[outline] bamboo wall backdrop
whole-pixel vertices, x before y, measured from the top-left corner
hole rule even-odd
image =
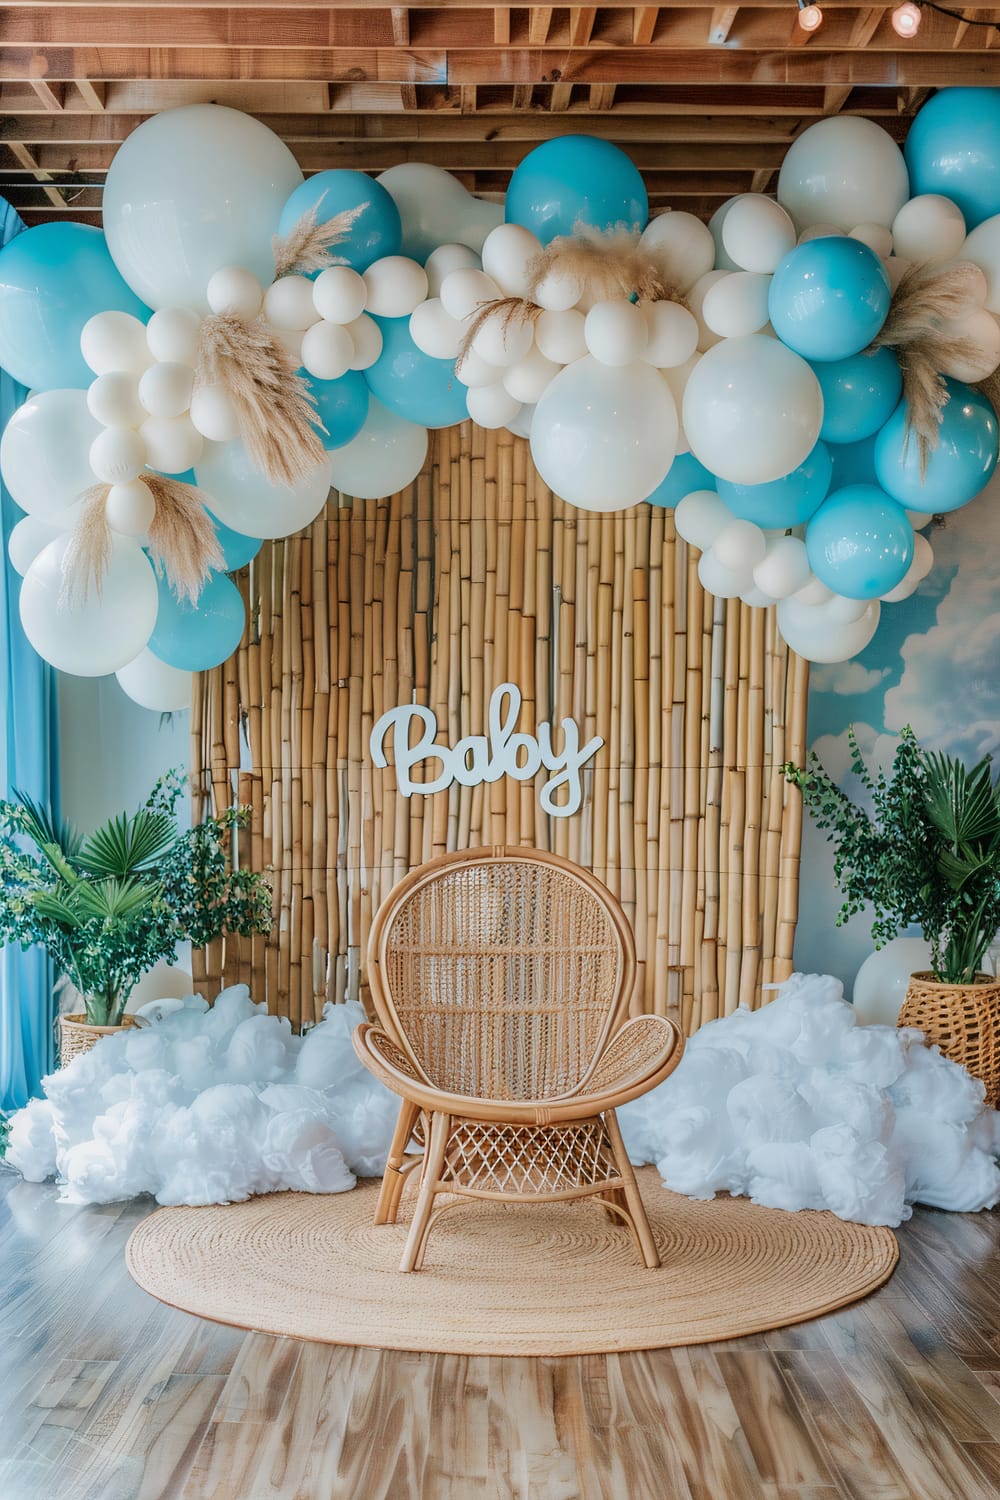
[[[490,843],[549,847],[593,869],[620,896],[636,933],[640,970],[637,1006],[678,1015],[689,1031],[745,1002],[759,1004],[762,984],[788,977],[797,910],[800,804],[783,783],[781,763],[803,756],[808,668],[778,638],[772,614],[708,596],[668,511],[646,506],[615,514],[590,514],[562,504],[537,478],[524,440],[466,425],[434,434],[427,468],[409,490],[381,502],[332,497],[324,515],[302,534],[265,546],[242,580],[251,620],[239,653],[197,680],[192,726],[194,779],[219,808],[237,799],[253,808],[252,828],[242,839],[240,858],[273,872],[276,922],[270,938],[216,943],[196,957],[196,977],[207,987],[240,981],[296,1025],[318,1019],[327,999],[358,998],[370,919],[384,894],[412,867],[441,851]],[[490,693],[505,680],[518,684],[524,699],[518,730],[533,734],[539,722],[575,718],[584,740],[599,733],[606,743],[583,770],[584,804],[572,817],[553,818],[541,811],[537,792],[548,774],[403,798],[392,768],[376,770],[369,752],[370,729],[385,709],[416,701],[436,712],[442,744],[485,731]]]

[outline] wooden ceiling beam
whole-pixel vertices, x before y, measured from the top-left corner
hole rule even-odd
[[[548,38],[550,28],[552,21],[553,7],[533,6],[528,13],[528,41],[530,46],[544,46]]]
[[[102,82],[94,82],[85,78],[76,78],[73,82],[88,108],[97,113],[103,112],[105,108],[107,89],[107,85]]]
[[[676,82],[710,84],[863,84],[883,86],[983,86],[996,81],[995,61],[989,54],[896,52],[870,48],[864,51],[750,52],[722,49],[681,51],[668,46],[660,47],[563,52],[558,58],[559,81],[586,83],[659,83]],[[551,82],[553,55],[545,50],[512,49],[500,55],[471,49],[448,54],[449,82]]]
[[[660,11],[660,6],[643,5],[635,7],[633,14],[633,22],[632,41],[635,46],[646,46],[653,42]]]
[[[712,9],[709,21],[707,39],[710,44],[720,45],[726,42],[739,12],[739,6],[717,6]]]
[[[596,7],[577,7],[571,9],[569,13],[569,46],[574,47],[585,47],[590,44],[593,26],[597,15]]]
[[[243,80],[251,79],[336,81],[340,79],[391,82],[449,83],[446,55],[442,52],[395,49],[268,49],[224,47],[210,48],[49,47],[34,49],[7,47],[0,50],[0,80],[37,82],[68,81],[81,77],[103,81],[142,78],[160,79]],[[457,83],[482,81],[480,76],[453,80]]]

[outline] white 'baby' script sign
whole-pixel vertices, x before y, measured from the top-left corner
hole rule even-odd
[[[507,682],[493,690],[488,711],[488,734],[463,737],[452,747],[434,743],[439,727],[434,712],[418,704],[402,705],[383,713],[372,729],[369,745],[375,766],[385,768],[388,763],[385,745],[390,735],[399,791],[407,798],[414,793],[429,795],[444,790],[455,781],[468,786],[495,782],[505,775],[521,782],[533,778],[543,766],[553,773],[539,792],[542,809],[554,816],[567,816],[577,811],[582,799],[581,769],[605,742],[597,735],[581,746],[579,727],[570,717],[562,720],[562,751],[554,749],[552,724],[541,722],[535,736],[514,731],[522,706],[522,694],[516,685]],[[441,762],[441,773],[434,779],[414,781],[410,773],[417,765],[433,760]],[[416,720],[424,728],[415,745],[410,745],[410,726]],[[558,804],[554,796],[561,787],[566,787],[566,799]]]

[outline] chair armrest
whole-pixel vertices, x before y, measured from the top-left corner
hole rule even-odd
[[[629,1021],[614,1034],[571,1095],[586,1095],[592,1098],[614,1096],[615,1106],[647,1091],[665,1079],[679,1063],[684,1049],[684,1037],[676,1023],[659,1016],[643,1015]]]

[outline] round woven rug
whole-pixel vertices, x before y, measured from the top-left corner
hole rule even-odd
[[[372,1225],[378,1183],[364,1182],[354,1191],[328,1197],[285,1192],[226,1207],[162,1208],[138,1226],[127,1245],[128,1268],[140,1286],[162,1301],[218,1322],[317,1341],[413,1351],[514,1355],[597,1353],[709,1342],[787,1325],[831,1311],[876,1289],[891,1275],[898,1256],[891,1231],[843,1222],[829,1213],[773,1211],[727,1196],[703,1204],[665,1191],[651,1167],[638,1176],[663,1263],[661,1270],[643,1269],[630,1237],[592,1201],[524,1206],[468,1201],[445,1214],[432,1230],[422,1271],[404,1276],[397,1271],[406,1231],[406,1198],[396,1227]]]

